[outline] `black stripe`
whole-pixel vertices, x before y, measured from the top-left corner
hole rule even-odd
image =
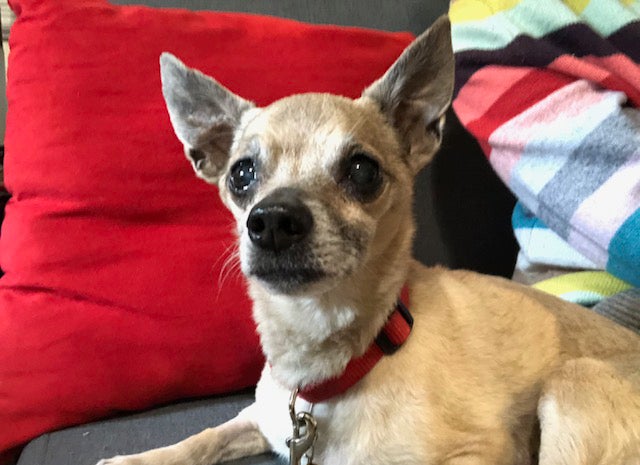
[[[455,95],[476,71],[488,65],[498,65],[514,67],[531,67],[541,69],[546,67],[557,58],[562,55],[573,55],[579,58],[589,55],[604,57],[623,52],[606,39],[599,35],[586,24],[572,24],[552,32],[538,39],[525,35],[518,36],[505,47],[495,50],[467,50],[456,54],[456,72]],[[617,39],[624,44],[627,51],[632,48],[630,33],[624,33]],[[639,40],[636,30],[635,44]]]
[[[609,36],[608,40],[622,53],[628,55],[635,63],[640,63],[640,19],[624,26]]]

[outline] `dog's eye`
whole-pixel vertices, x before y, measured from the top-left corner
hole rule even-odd
[[[379,164],[369,156],[361,153],[356,153],[349,158],[346,175],[347,187],[350,193],[362,201],[369,201],[373,199],[379,190],[382,183],[382,179]]]
[[[232,166],[228,180],[229,187],[235,194],[242,194],[248,190],[256,179],[256,169],[254,161],[252,159],[246,158],[238,161]]]

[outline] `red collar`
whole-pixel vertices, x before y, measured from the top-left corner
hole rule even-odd
[[[401,297],[396,304],[395,309],[378,335],[363,355],[350,361],[341,375],[315,385],[299,390],[298,396],[311,403],[318,403],[329,399],[346,391],[368,374],[384,355],[391,355],[399,349],[409,336],[413,323],[413,319],[407,308],[409,302],[407,286],[402,289]]]

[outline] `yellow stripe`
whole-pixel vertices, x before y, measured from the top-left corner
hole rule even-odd
[[[606,297],[631,288],[631,285],[603,271],[590,272],[589,271],[570,273],[536,283],[533,287],[554,295],[562,295],[569,292],[576,291],[589,291],[594,292]]]
[[[579,16],[585,9],[592,0],[565,0],[561,0]],[[638,0],[618,0],[618,4],[619,3],[626,7],[630,6]],[[594,1],[603,1],[601,0],[593,0]],[[606,0],[609,1],[615,1],[613,0]]]
[[[508,10],[516,6],[521,0],[453,0],[450,5],[449,12],[449,16],[452,23],[458,23],[462,22],[482,20],[503,11]]]
[[[456,23],[482,20],[504,11],[514,8],[522,0],[451,0],[449,11],[449,15],[452,23]],[[577,15],[580,15],[586,8],[592,0],[560,0]],[[621,4],[627,7],[632,5],[639,0],[616,0]]]
[[[572,10],[578,15],[580,15],[590,2],[590,0],[563,0],[563,4],[564,3]]]

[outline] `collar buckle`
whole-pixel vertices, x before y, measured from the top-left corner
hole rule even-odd
[[[393,355],[402,346],[406,337],[399,336],[396,331],[392,333],[388,328],[387,324],[375,339],[375,343],[382,351],[386,356]],[[401,300],[397,300],[396,307],[394,312],[389,319],[396,319],[395,326],[398,327],[398,331],[406,332],[410,332],[414,322],[413,318],[409,311]],[[401,324],[403,319],[407,326]]]

